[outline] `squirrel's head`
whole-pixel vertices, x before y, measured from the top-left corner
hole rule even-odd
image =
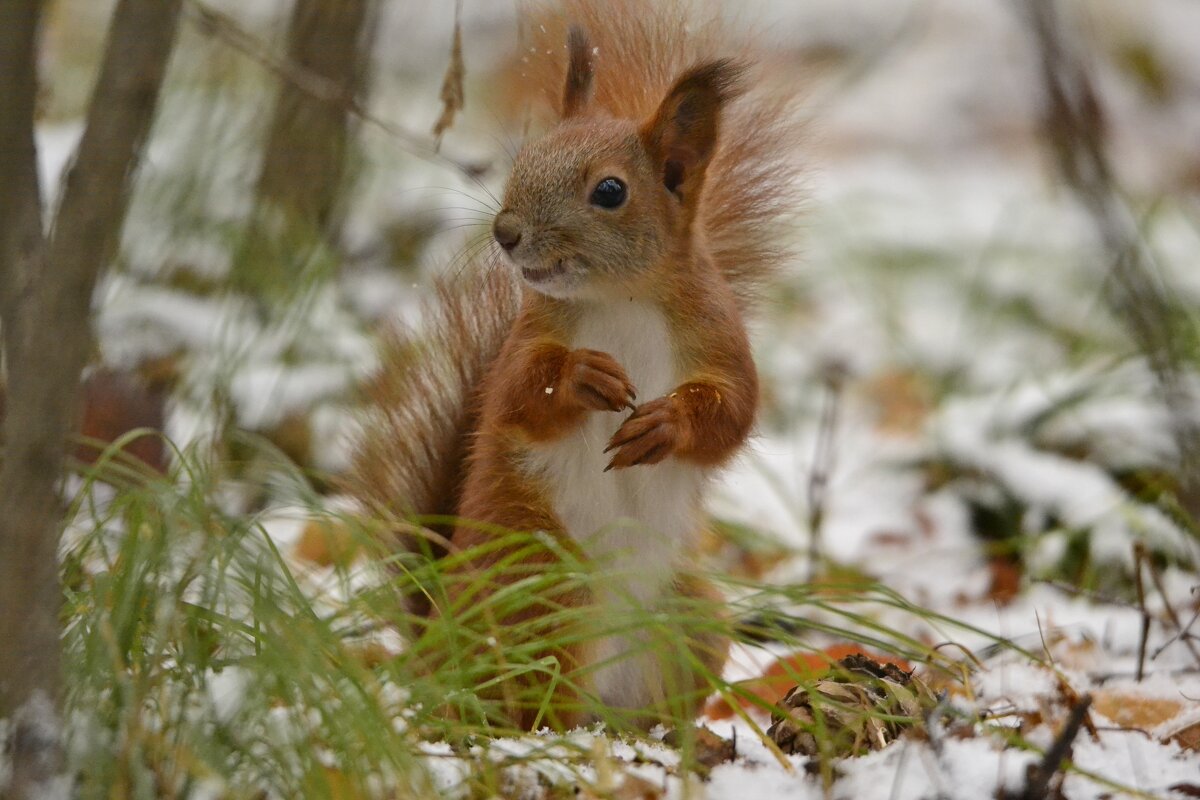
[[[638,287],[650,285],[655,271],[689,252],[706,169],[716,149],[722,105],[735,93],[741,71],[734,62],[723,60],[702,63],[680,74],[649,119],[637,121],[617,119],[592,111],[593,55],[583,30],[572,26],[568,39],[569,62],[559,123],[543,137],[524,146],[515,161],[492,233],[528,286],[555,298],[637,293]]]

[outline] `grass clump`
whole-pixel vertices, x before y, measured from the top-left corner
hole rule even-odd
[[[815,649],[822,636],[837,635],[920,663],[939,659],[928,646],[874,621],[863,605],[919,611],[880,587],[772,586],[747,582],[726,584],[732,603],[682,598],[666,607],[604,613],[555,601],[563,593],[612,585],[612,575],[584,563],[544,534],[498,532],[483,549],[434,560],[384,551],[377,533],[358,521],[310,506],[303,512],[315,522],[347,529],[365,557],[317,569],[294,563],[278,546],[270,509],[251,515],[225,506],[219,467],[184,453],[175,473],[153,478],[105,459],[85,474],[64,553],[70,754],[81,797],[388,797],[483,796],[523,773],[528,780],[588,786],[597,779],[592,739],[545,733],[529,744],[528,729],[514,725],[511,708],[537,709],[535,729],[552,722],[564,699],[617,733],[653,723],[689,731],[694,707],[709,693],[723,694],[734,708],[771,706],[751,691],[708,671],[691,644],[698,637],[727,637],[739,642],[774,641],[774,647]],[[685,666],[691,681],[647,719],[633,720],[603,705],[556,654],[575,645],[614,637],[634,642],[635,655]],[[413,594],[426,594],[442,612],[428,617],[409,611]],[[684,771],[694,762],[692,736],[679,737]],[[501,736],[527,743],[515,752],[494,749]],[[541,616],[525,619],[534,605]]]

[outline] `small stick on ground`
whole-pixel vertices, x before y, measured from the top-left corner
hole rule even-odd
[[[1085,694],[1071,710],[1063,729],[1052,745],[1046,752],[1040,764],[1030,770],[1024,790],[1017,793],[1005,792],[1003,800],[1048,800],[1050,783],[1069,753],[1072,745],[1082,726],[1092,701],[1091,694]]]
[[[845,367],[839,364],[829,364],[824,370],[825,398],[818,427],[812,468],[807,489],[809,544],[808,578],[810,582],[816,579],[823,560],[821,542],[821,532],[824,520],[828,486],[834,463],[834,447],[838,421],[842,389],[845,379]]]
[[[1150,615],[1146,608],[1142,565],[1145,558],[1145,551],[1142,542],[1137,542],[1134,546],[1134,557],[1135,583],[1138,606],[1141,616],[1141,623],[1139,635],[1136,677],[1136,682],[1141,682],[1144,676],[1144,668],[1147,642],[1151,621]]]
[[[1163,584],[1159,572],[1149,559],[1145,559],[1152,582],[1162,598],[1167,616],[1177,633],[1179,638],[1187,648],[1195,661],[1200,665],[1200,654],[1182,621],[1171,602]]]
[[[1177,640],[1183,638],[1191,639],[1195,636],[1191,633],[1191,629],[1198,619],[1200,619],[1200,610],[1196,610],[1184,628],[1184,629],[1168,639],[1155,650],[1150,656],[1150,660],[1154,660],[1173,643]]]

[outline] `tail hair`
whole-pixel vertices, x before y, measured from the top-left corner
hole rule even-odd
[[[454,276],[436,281],[433,294],[423,305],[419,328],[393,327],[386,332],[381,343],[379,368],[363,389],[366,409],[360,421],[354,455],[344,486],[374,517],[401,521],[414,515],[449,517],[455,514],[471,433],[477,426],[479,385],[502,345],[517,311],[518,291],[508,271],[496,268],[485,259],[477,259]],[[448,537],[449,526],[428,524],[427,528]],[[414,549],[409,541],[404,549]]]
[[[795,215],[804,198],[802,165],[797,156],[805,131],[796,109],[797,90],[770,78],[764,69],[762,49],[727,25],[713,3],[687,0],[557,0],[553,2],[528,2],[522,9],[522,45],[508,84],[518,96],[510,99],[526,107],[531,123],[548,124],[557,117],[569,57],[568,32],[574,26],[584,31],[592,47],[593,85],[591,105],[619,118],[643,120],[651,116],[676,79],[687,70],[703,64],[731,60],[747,72],[724,109],[719,148],[708,168],[699,220],[710,253],[745,307],[758,300],[794,253],[784,223]]]

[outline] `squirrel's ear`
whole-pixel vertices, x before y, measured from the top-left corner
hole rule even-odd
[[[581,113],[589,103],[593,84],[593,67],[591,47],[585,31],[579,25],[570,25],[567,42],[569,59],[562,104],[562,118],[565,119]]]
[[[641,135],[643,145],[659,167],[661,179],[665,187],[687,205],[693,205],[703,183],[705,169],[716,147],[721,110],[725,102],[739,93],[743,67],[729,59],[698,64],[679,77],[651,119],[642,126]]]

